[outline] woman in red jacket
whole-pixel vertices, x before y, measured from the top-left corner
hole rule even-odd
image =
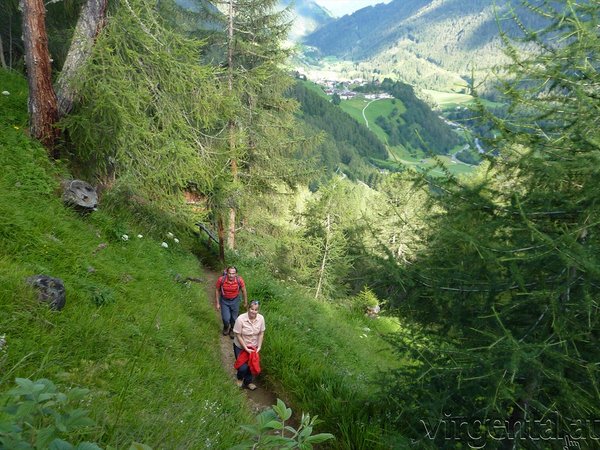
[[[233,328],[234,336],[235,334],[233,347],[236,360],[242,363],[234,365],[237,369],[237,384],[241,387],[246,387],[251,390],[255,390],[257,387],[253,382],[253,378],[260,372],[259,359],[259,354],[263,340],[265,328],[265,321],[263,316],[258,313],[260,305],[258,300],[252,300],[249,305],[248,311],[238,316]]]

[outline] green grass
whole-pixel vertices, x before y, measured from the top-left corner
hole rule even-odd
[[[261,311],[265,318],[267,328],[262,356],[266,370],[265,376],[272,385],[285,387],[285,395],[296,407],[298,412],[303,411],[318,415],[323,422],[317,431],[334,433],[336,440],[331,446],[341,449],[362,449],[385,448],[381,438],[389,432],[385,430],[385,423],[376,418],[383,417],[386,405],[379,402],[377,395],[381,387],[379,381],[383,372],[398,367],[402,362],[395,357],[383,335],[400,330],[400,324],[394,319],[383,318],[371,319],[352,313],[340,305],[316,300],[293,285],[277,283],[259,266],[253,268],[240,263],[238,268],[244,271],[252,281],[249,296],[261,299]]]
[[[383,143],[387,144],[387,135],[384,130],[375,123],[375,119],[379,116],[387,117],[394,107],[398,108],[400,113],[404,112],[405,108],[401,101],[396,100],[395,105],[391,99],[382,99],[372,100],[366,99],[362,96],[358,96],[353,99],[341,101],[340,107],[360,123],[367,125],[365,121],[365,116],[368,122],[368,127]]]
[[[168,249],[161,247],[161,239],[152,239],[132,216],[113,217],[99,205],[101,210],[84,217],[64,206],[60,200],[59,182],[65,171],[50,163],[44,149],[26,137],[26,84],[20,76],[0,72],[0,89],[9,91],[10,95],[0,97],[0,161],[4,169],[0,177],[0,334],[6,336],[7,345],[0,354],[0,393],[12,387],[16,377],[52,379],[64,389],[73,386],[88,388],[91,394],[86,405],[97,424],[85,439],[116,448],[127,448],[134,440],[158,448],[227,448],[240,440],[236,433],[240,424],[251,421],[244,399],[221,367],[217,332],[219,324],[201,286],[177,282],[177,275],[198,276],[199,264],[193,255],[171,241]],[[54,312],[38,302],[36,293],[24,280],[33,274],[46,274],[62,279],[66,288],[66,307],[60,312]],[[119,233],[127,233],[131,239],[123,241]]]
[[[398,108],[400,115],[405,111],[404,105],[398,99],[394,102],[390,99],[383,99],[372,101],[360,96],[350,100],[343,100],[340,105],[342,109],[362,124],[366,124],[363,115],[363,109],[367,106],[365,113],[369,127],[380,140],[385,143],[389,153],[389,160],[392,164],[395,163],[417,170],[430,170],[430,173],[435,176],[440,176],[444,175],[443,171],[436,167],[437,161],[432,158],[426,156],[420,151],[415,157],[407,150],[401,146],[391,146],[387,145],[387,135],[384,130],[375,123],[375,119],[380,115],[387,116],[394,108]],[[453,162],[451,158],[446,156],[440,156],[439,158],[453,175],[471,174],[475,167],[459,163]]]
[[[462,94],[450,92],[444,92],[426,89],[424,89],[423,92],[428,95],[443,109],[453,109],[458,106],[465,106],[473,102],[473,96],[466,94]]]
[[[201,284],[180,282],[188,276],[198,277],[200,263],[190,250],[198,246],[197,238],[181,222],[181,217],[170,216],[154,205],[136,207],[118,190],[105,193],[96,212],[83,216],[64,206],[60,199],[60,180],[69,175],[63,164],[50,162],[44,149],[25,135],[27,87],[22,77],[0,71],[0,88],[11,93],[0,98],[0,161],[4,169],[0,177],[0,336],[6,335],[7,344],[0,352],[0,395],[13,386],[15,377],[52,379],[61,391],[77,386],[92,391],[83,404],[97,424],[84,437],[105,447],[126,448],[133,442],[141,442],[155,448],[228,448],[240,441],[239,425],[253,421],[245,399],[221,365],[218,340],[220,324]],[[381,435],[399,440],[378,417],[383,417],[386,405],[378,400],[380,372],[401,365],[382,335],[397,330],[400,324],[389,319],[371,320],[352,314],[342,307],[315,301],[300,287],[275,280],[258,262],[243,261],[238,268],[247,281],[250,297],[260,299],[267,324],[263,354],[264,377],[298,414],[304,410],[323,419],[318,431],[336,434],[332,448],[385,448]],[[66,307],[58,313],[38,302],[36,293],[24,280],[34,274],[46,274],[62,279],[66,288]],[[179,245],[165,235],[172,230],[181,241]],[[169,242],[169,248],[162,248],[161,241]]]

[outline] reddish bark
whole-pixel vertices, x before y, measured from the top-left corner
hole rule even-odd
[[[55,148],[56,142],[60,132],[54,125],[58,119],[57,97],[52,86],[51,77],[51,64],[48,46],[48,41],[45,23],[45,8],[43,0],[21,0],[21,5],[23,21],[23,38],[25,49],[25,59],[27,71],[29,88],[29,101],[30,131],[31,135],[42,142],[52,153],[55,158],[59,156]]]

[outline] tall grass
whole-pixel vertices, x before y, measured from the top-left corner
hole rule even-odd
[[[386,406],[379,396],[381,375],[385,371],[399,366],[402,362],[393,356],[391,349],[382,334],[398,330],[398,324],[387,318],[369,319],[351,312],[342,306],[315,300],[299,287],[277,281],[266,271],[257,266],[248,266],[241,261],[237,269],[245,275],[249,286],[249,296],[261,300],[261,312],[265,317],[267,327],[261,361],[265,371],[265,378],[274,386],[284,387],[284,395],[294,406],[295,411],[303,411],[318,415],[323,422],[317,431],[333,433],[337,438],[327,446],[343,449],[367,449],[390,448],[390,442],[395,442],[400,448],[407,443],[392,430],[388,430],[385,422]]]
[[[189,249],[195,245],[189,224],[159,205],[126,202],[133,197],[121,189],[102,199],[100,210],[83,217],[61,204],[59,182],[68,172],[58,163],[49,163],[45,151],[26,137],[26,85],[20,77],[0,71],[0,90],[10,90],[0,106],[0,162],[4,170],[0,174],[0,335],[6,335],[7,344],[0,354],[0,393],[13,386],[15,377],[52,379],[61,390],[76,386],[91,389],[84,405],[98,425],[84,437],[105,447],[126,448],[135,440],[157,448],[227,448],[239,442],[238,425],[252,421],[245,400],[221,366],[219,351],[219,324],[202,284],[186,282],[188,276],[199,277],[199,263]],[[380,372],[400,365],[380,334],[397,329],[397,325],[385,320],[368,320],[341,307],[313,300],[300,286],[279,282],[255,260],[242,260],[238,268],[247,281],[250,297],[260,299],[267,326],[263,355],[264,377],[297,412],[307,411],[323,420],[316,431],[335,434],[334,448],[353,449],[401,448],[406,441],[385,428],[386,405],[378,397]],[[54,312],[38,302],[36,293],[24,280],[39,272],[63,279],[68,300],[62,312]],[[169,230],[182,241],[178,244],[166,234]]]
[[[57,164],[50,164],[44,150],[26,136],[26,85],[20,76],[0,71],[0,88],[11,94],[0,98],[0,163],[3,169],[0,175],[0,335],[6,335],[7,344],[0,355],[0,393],[12,387],[16,377],[51,379],[64,388],[78,386],[92,390],[85,406],[97,424],[85,439],[116,448],[127,448],[132,441],[145,443],[155,448],[226,448],[239,441],[238,426],[251,420],[243,397],[222,368],[219,352],[217,320],[201,285],[183,282],[187,276],[199,276],[199,264],[194,256],[174,240],[160,236],[160,230],[147,230],[142,221],[124,209],[109,211],[103,209],[83,217],[61,204],[59,182],[66,172]],[[59,313],[37,301],[37,294],[24,280],[29,276],[40,273],[61,278],[66,286],[66,307]],[[169,248],[161,247],[162,240],[168,241]]]

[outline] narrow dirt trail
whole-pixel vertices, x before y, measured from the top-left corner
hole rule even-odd
[[[254,382],[258,387],[254,392],[244,388],[252,412],[256,414],[269,408],[277,402],[277,396],[267,388],[260,375]],[[220,351],[222,364],[228,375],[231,379],[231,383],[235,385],[236,379],[236,371],[233,367],[235,360],[233,350],[233,340],[228,337],[221,334],[221,328],[214,331],[219,334]],[[214,308],[214,291],[217,280],[220,275],[206,267],[201,266],[201,268],[205,282],[205,287],[210,304]],[[220,313],[214,309],[216,315],[219,319],[219,323],[221,323]],[[265,343],[268,339],[268,331],[265,334]],[[244,311],[240,310],[240,313]]]

